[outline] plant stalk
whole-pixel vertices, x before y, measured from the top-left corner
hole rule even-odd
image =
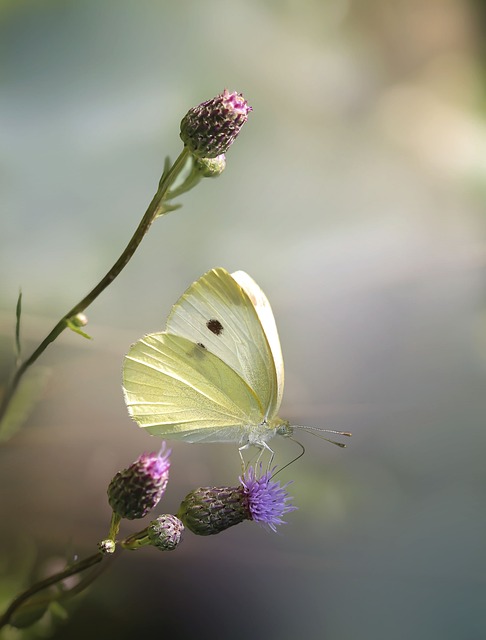
[[[152,200],[134,234],[123,252],[111,268],[96,286],[79,302],[63,316],[30,356],[18,366],[6,389],[0,405],[0,422],[7,410],[17,388],[23,376],[27,370],[39,357],[54,340],[67,328],[69,320],[86,309],[113,281],[120,273],[129,261],[157,216],[164,214],[163,205],[171,187],[183,169],[190,155],[185,146],[184,149],[168,171],[165,171],[161,178],[157,192]]]

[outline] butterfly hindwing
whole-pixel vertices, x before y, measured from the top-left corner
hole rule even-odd
[[[233,442],[243,439],[250,425],[262,422],[263,409],[253,391],[238,373],[203,346],[179,336],[161,332],[146,336],[132,346],[125,359],[123,374],[125,399],[129,412],[139,425],[152,434],[174,439],[180,438],[190,442]]]

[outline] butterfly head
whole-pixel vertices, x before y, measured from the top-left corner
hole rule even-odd
[[[277,434],[285,437],[289,437],[292,436],[294,430],[292,426],[291,427],[288,421],[284,421],[277,427],[276,432]]]

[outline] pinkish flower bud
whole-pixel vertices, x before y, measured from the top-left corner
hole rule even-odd
[[[115,514],[122,518],[131,519],[142,518],[158,504],[165,490],[168,481],[170,464],[169,457],[170,452],[162,452],[160,454],[152,453],[142,455],[131,465],[126,469],[116,474],[109,485],[108,492],[109,503]]]
[[[247,121],[249,112],[251,108],[241,94],[235,92],[230,93],[225,89],[223,93],[189,110],[182,120],[180,137],[194,156],[198,158],[214,158],[225,153],[238,135],[243,125]]]

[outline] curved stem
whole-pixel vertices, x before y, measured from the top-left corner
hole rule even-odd
[[[13,616],[20,607],[30,598],[37,594],[41,591],[67,578],[94,566],[102,561],[105,556],[101,553],[97,553],[83,560],[77,562],[71,565],[64,570],[31,586],[13,600],[7,609],[0,617],[0,629],[9,624]]]
[[[68,320],[86,309],[120,273],[129,261],[153,222],[157,216],[163,213],[163,204],[172,185],[184,167],[190,154],[185,147],[170,169],[163,174],[157,191],[134,234],[122,254],[103,278],[86,296],[64,315],[28,359],[19,366],[6,389],[0,405],[0,420],[2,419],[21,380],[26,371],[39,357],[45,350],[67,327]]]

